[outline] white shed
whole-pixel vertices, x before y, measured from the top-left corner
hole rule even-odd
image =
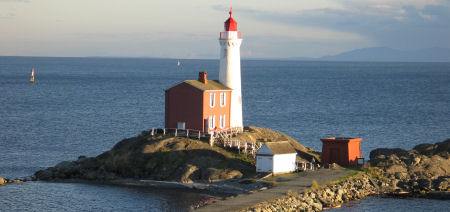
[[[297,151],[286,141],[281,142],[268,142],[263,145],[256,153],[256,172],[271,172],[275,174],[283,173],[294,172],[296,167],[296,159]]]

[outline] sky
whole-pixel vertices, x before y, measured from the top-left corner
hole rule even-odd
[[[238,30],[242,32],[243,40],[240,54],[245,58],[271,58],[318,57],[335,54],[360,48],[380,46],[403,50],[414,50],[433,47],[450,48],[450,0],[316,0],[312,1],[298,0],[221,0],[170,0],[160,1],[138,0],[0,0],[0,56],[45,56],[68,57],[102,56],[111,57],[153,57],[176,58],[202,58],[211,59],[218,58],[219,52],[218,35],[223,29],[223,23],[229,16],[229,7],[233,6],[233,16],[238,23]]]

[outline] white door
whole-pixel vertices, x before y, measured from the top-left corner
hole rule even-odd
[[[178,122],[177,127],[177,129],[185,130],[185,122]]]
[[[273,158],[270,156],[257,156],[257,160],[256,169],[257,172],[272,172],[273,170]]]

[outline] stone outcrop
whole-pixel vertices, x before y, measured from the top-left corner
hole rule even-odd
[[[149,132],[144,132],[139,136],[123,140],[118,143],[110,150],[96,157],[87,157],[81,156],[75,161],[65,161],[47,169],[36,172],[35,177],[40,180],[81,179],[85,180],[108,181],[126,178],[159,180],[164,181],[174,181],[187,183],[194,182],[213,182],[251,176],[255,174],[254,158],[250,156],[240,155],[234,150],[230,150],[215,146],[211,147],[208,141],[180,137],[162,136],[151,136]],[[273,141],[286,140],[290,141],[298,152],[306,156],[306,160],[319,156],[314,151],[300,144],[288,136],[268,129],[256,127],[246,127],[244,132],[237,135],[237,139],[242,139],[250,142],[257,141],[269,142]]]
[[[422,144],[415,146],[412,150],[408,151],[401,149],[376,149],[370,153],[370,161],[372,166],[380,167],[383,175],[388,179],[394,190],[398,192],[409,192],[407,193],[422,195],[434,191],[450,191],[450,138],[448,140],[434,144]]]
[[[47,169],[39,171],[35,173],[36,178],[40,180],[77,179],[105,181],[125,178],[146,179],[185,182],[207,182],[224,180],[243,177],[254,173],[254,167],[250,162],[239,159],[237,155],[234,154],[217,147],[211,147],[205,142],[186,138],[176,137],[153,137],[149,135],[143,135],[124,140],[118,143],[110,150],[96,157],[80,157],[75,161],[65,161]]]

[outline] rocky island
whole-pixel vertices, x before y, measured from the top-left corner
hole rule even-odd
[[[205,185],[210,189],[229,192],[228,196],[238,195],[244,197],[277,185],[261,178],[255,171],[255,161],[253,156],[241,154],[234,150],[221,146],[211,146],[206,139],[195,139],[162,135],[151,135],[149,131],[144,131],[138,136],[120,141],[112,149],[94,157],[87,157],[81,156],[75,161],[68,161],[62,162],[57,165],[35,173],[35,179],[48,181],[81,180],[100,182],[137,182],[142,181],[140,185],[146,185],[145,180],[151,181],[179,183],[185,185],[198,183]],[[360,199],[370,195],[379,195],[393,197],[417,197],[441,199],[449,199],[450,189],[450,139],[434,144],[421,144],[416,146],[411,150],[379,148],[370,152],[370,163],[361,167],[343,168],[335,164],[330,165],[330,169],[337,169],[346,170],[348,174],[335,180],[319,184],[313,180],[305,188],[298,190],[287,189],[282,195],[268,199],[261,199],[258,204],[249,205],[239,210],[246,211],[319,211],[324,209],[338,206],[342,203],[351,200]],[[263,128],[255,127],[248,127],[235,138],[251,141],[268,142],[286,140],[294,147],[298,154],[298,160],[310,161],[314,158],[316,162],[320,160],[320,153],[302,145],[295,140],[284,134]],[[240,189],[232,191],[216,186],[224,182],[235,183]],[[215,207],[217,211],[224,208],[218,207],[216,202],[198,209],[207,211]],[[309,173],[311,179],[328,172],[318,171]],[[225,202],[233,204],[233,199],[228,198],[219,202]]]
[[[110,150],[95,157],[88,157],[80,156],[78,160],[61,162],[55,166],[35,173],[36,179],[49,181],[53,180],[78,179],[96,181],[112,181],[120,179],[143,179],[163,181],[173,181],[182,183],[205,182],[214,182],[235,179],[248,178],[255,175],[254,156],[241,154],[223,147],[215,146],[210,146],[207,138],[203,140],[163,135],[152,136],[149,131],[144,131],[138,136],[120,141]],[[258,141],[267,142],[283,140],[288,141],[296,150],[300,158],[305,160],[318,159],[320,154],[302,145],[287,135],[264,128],[254,127],[246,127],[244,132],[238,134],[236,138],[252,142]]]

